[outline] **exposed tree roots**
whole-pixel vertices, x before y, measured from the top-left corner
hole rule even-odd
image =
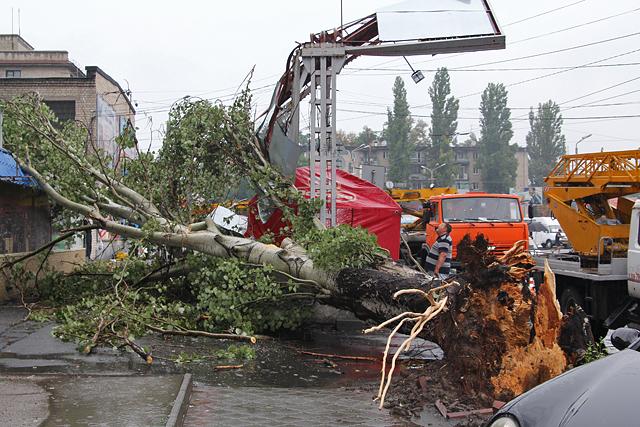
[[[520,242],[498,259],[487,252],[487,241],[481,236],[474,241],[467,238],[460,243],[458,252],[466,267],[458,282],[444,289],[435,289],[433,278],[424,275],[404,276],[364,270],[342,271],[336,280],[340,292],[332,296],[334,305],[345,305],[362,318],[380,322],[379,326],[366,331],[370,332],[395,323],[389,338],[399,331],[410,335],[394,355],[389,373],[385,373],[388,344],[385,354],[379,397],[383,400],[388,389],[396,358],[416,336],[437,342],[444,351],[450,379],[467,393],[487,395],[507,400],[562,372],[573,356],[564,352],[571,347],[559,345],[560,336],[574,344],[570,351],[574,353],[589,342],[588,327],[577,312],[570,316],[562,316],[556,299],[554,275],[547,266],[544,283],[533,294],[525,284],[534,263],[525,248],[524,242]],[[435,295],[435,300],[429,301],[430,289]],[[433,318],[434,308],[438,307],[439,316]]]

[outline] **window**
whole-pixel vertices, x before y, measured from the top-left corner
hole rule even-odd
[[[59,121],[74,121],[76,116],[75,113],[76,108],[75,101],[51,101],[45,100],[44,102],[54,114]]]
[[[5,73],[5,77],[8,78],[21,78],[21,70],[6,70]]]
[[[474,166],[473,170],[473,174],[476,175],[478,175],[480,172],[479,168],[476,166]]]
[[[382,153],[383,159],[386,159],[387,157],[387,151],[383,151]]]
[[[521,222],[518,200],[513,198],[495,197],[462,197],[443,200],[442,204],[443,216],[446,221],[467,221],[471,220],[484,221],[511,222]]]
[[[472,190],[478,190],[478,183],[472,183]]]
[[[478,159],[478,153],[479,152],[475,151],[473,153],[473,159]]]

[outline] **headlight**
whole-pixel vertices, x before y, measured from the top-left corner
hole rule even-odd
[[[520,425],[516,420],[516,419],[510,416],[505,415],[495,420],[489,427],[520,427]]]

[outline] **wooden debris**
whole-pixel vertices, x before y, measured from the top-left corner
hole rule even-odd
[[[496,411],[502,408],[506,403],[506,402],[498,400],[494,400],[492,406],[492,408]]]
[[[319,353],[307,351],[298,350],[298,353],[317,357],[330,358],[342,359],[349,360],[355,360],[372,361],[376,362],[380,360],[376,357],[370,356],[361,356],[343,355],[331,354]]]
[[[437,401],[436,399],[435,405],[436,407],[440,413],[444,418],[447,418],[447,409],[445,405],[438,399]]]
[[[216,370],[226,370],[239,369],[243,367],[245,365],[241,364],[238,364],[240,365],[217,365],[213,368]]]
[[[481,415],[479,416],[489,415],[493,414],[495,408],[484,408],[472,410],[465,411],[461,411],[449,412],[447,408],[439,398],[435,403],[435,405],[438,410],[443,417],[449,419],[456,419],[467,418],[473,415]],[[500,403],[504,405],[504,401]]]
[[[429,378],[425,376],[419,376],[418,379],[419,385],[423,392],[426,392],[428,389],[427,385],[427,381]]]
[[[453,412],[447,412],[447,419],[457,419],[466,418],[472,415],[489,415],[493,414],[493,408],[484,408],[480,409],[467,411]]]

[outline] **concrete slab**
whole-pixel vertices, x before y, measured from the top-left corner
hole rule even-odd
[[[39,425],[48,417],[48,409],[49,395],[45,388],[35,382],[33,378],[3,377],[0,380],[0,424],[4,426],[25,427]]]
[[[38,358],[34,359],[26,359],[6,357],[2,357],[0,360],[0,366],[7,368],[33,368],[52,367],[56,367],[69,366],[69,363],[62,360],[56,359],[42,359]]]
[[[44,326],[7,346],[1,350],[5,353],[13,353],[27,356],[32,355],[72,354],[77,354],[77,350],[75,344],[61,341],[52,335],[53,324],[45,324]]]
[[[39,381],[51,396],[49,403],[49,416],[43,425],[56,427],[81,425],[102,426],[158,426],[165,425],[182,382],[183,376],[179,375],[161,377],[153,376],[138,377],[128,376],[53,377]]]

